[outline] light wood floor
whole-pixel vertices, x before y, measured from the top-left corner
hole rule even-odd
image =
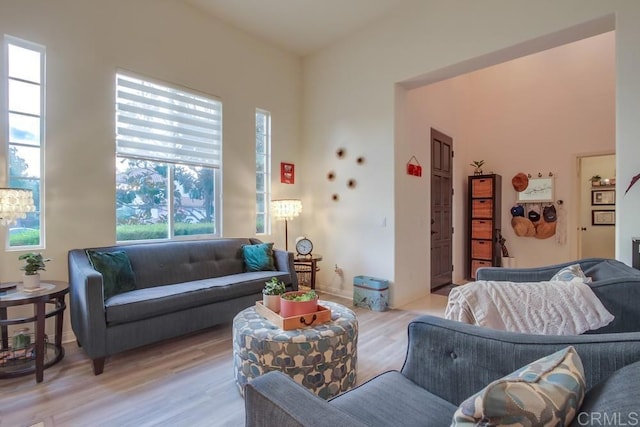
[[[199,333],[123,353],[107,359],[104,374],[93,376],[90,361],[74,343],[65,344],[66,355],[62,361],[45,371],[44,382],[37,384],[32,376],[0,380],[0,426],[128,426],[244,426],[244,402],[237,390],[233,377],[231,324],[225,324]],[[358,360],[358,384],[386,370],[401,368],[406,349],[407,324],[418,315],[429,314],[442,316],[447,298],[439,295],[432,295],[402,308],[385,312],[374,312],[360,308],[354,308],[359,321]],[[351,300],[321,294],[321,298],[351,306]]]

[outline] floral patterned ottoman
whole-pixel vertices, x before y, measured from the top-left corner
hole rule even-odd
[[[233,322],[233,350],[235,379],[241,394],[244,395],[244,386],[251,379],[273,370],[280,370],[322,398],[327,399],[351,388],[356,384],[356,377],[358,323],[354,312],[340,304],[319,300],[319,304],[331,309],[333,319],[326,323],[303,329],[289,330],[281,330],[256,312],[255,307],[248,308],[237,314]]]

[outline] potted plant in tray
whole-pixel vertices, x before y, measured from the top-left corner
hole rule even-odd
[[[18,259],[25,261],[25,265],[20,268],[25,272],[23,278],[23,287],[26,289],[35,289],[40,287],[40,274],[38,273],[40,270],[45,271],[45,263],[51,260],[43,258],[42,253],[25,253],[27,254],[20,255]]]
[[[280,307],[280,315],[284,318],[318,312],[317,301],[318,303],[318,297],[315,291],[313,289],[309,291],[298,291],[286,292],[281,296]]]
[[[276,313],[280,312],[280,299],[281,295],[285,293],[286,289],[285,285],[283,281],[279,281],[276,277],[272,277],[270,281],[265,282],[265,286],[263,290],[263,302],[264,306],[268,308],[272,311]]]

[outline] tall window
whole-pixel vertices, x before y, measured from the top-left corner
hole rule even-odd
[[[116,237],[118,241],[178,238],[182,236],[220,236],[221,191],[220,174],[222,163],[222,103],[208,96],[118,72],[116,76],[116,136],[117,140],[116,173]]]
[[[270,177],[271,173],[270,160],[271,130],[271,121],[269,112],[262,110],[256,110],[256,234],[266,234],[270,232],[269,214],[270,192]]]
[[[5,61],[7,71],[5,85],[7,95],[6,128],[8,175],[8,187],[32,189],[36,211],[28,214],[26,218],[20,220],[9,228],[9,248],[34,247],[44,247],[44,220],[41,214],[43,204],[42,195],[43,185],[42,181],[44,144],[45,47],[5,35],[4,42]]]

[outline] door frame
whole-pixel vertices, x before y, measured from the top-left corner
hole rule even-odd
[[[576,169],[574,185],[574,194],[576,194],[575,206],[572,211],[572,216],[576,225],[575,227],[577,234],[575,241],[575,247],[573,247],[574,259],[582,259],[582,221],[581,217],[582,211],[582,206],[583,202],[582,197],[581,185],[587,178],[582,175],[582,160],[589,157],[616,156],[615,150],[607,150],[590,153],[584,153],[576,154],[575,159],[575,167]],[[617,182],[616,191],[616,197],[620,196],[619,195],[618,191],[619,187]],[[615,238],[617,241],[617,233],[615,233]],[[613,227],[617,228],[617,224]],[[617,247],[617,242],[614,246]]]

